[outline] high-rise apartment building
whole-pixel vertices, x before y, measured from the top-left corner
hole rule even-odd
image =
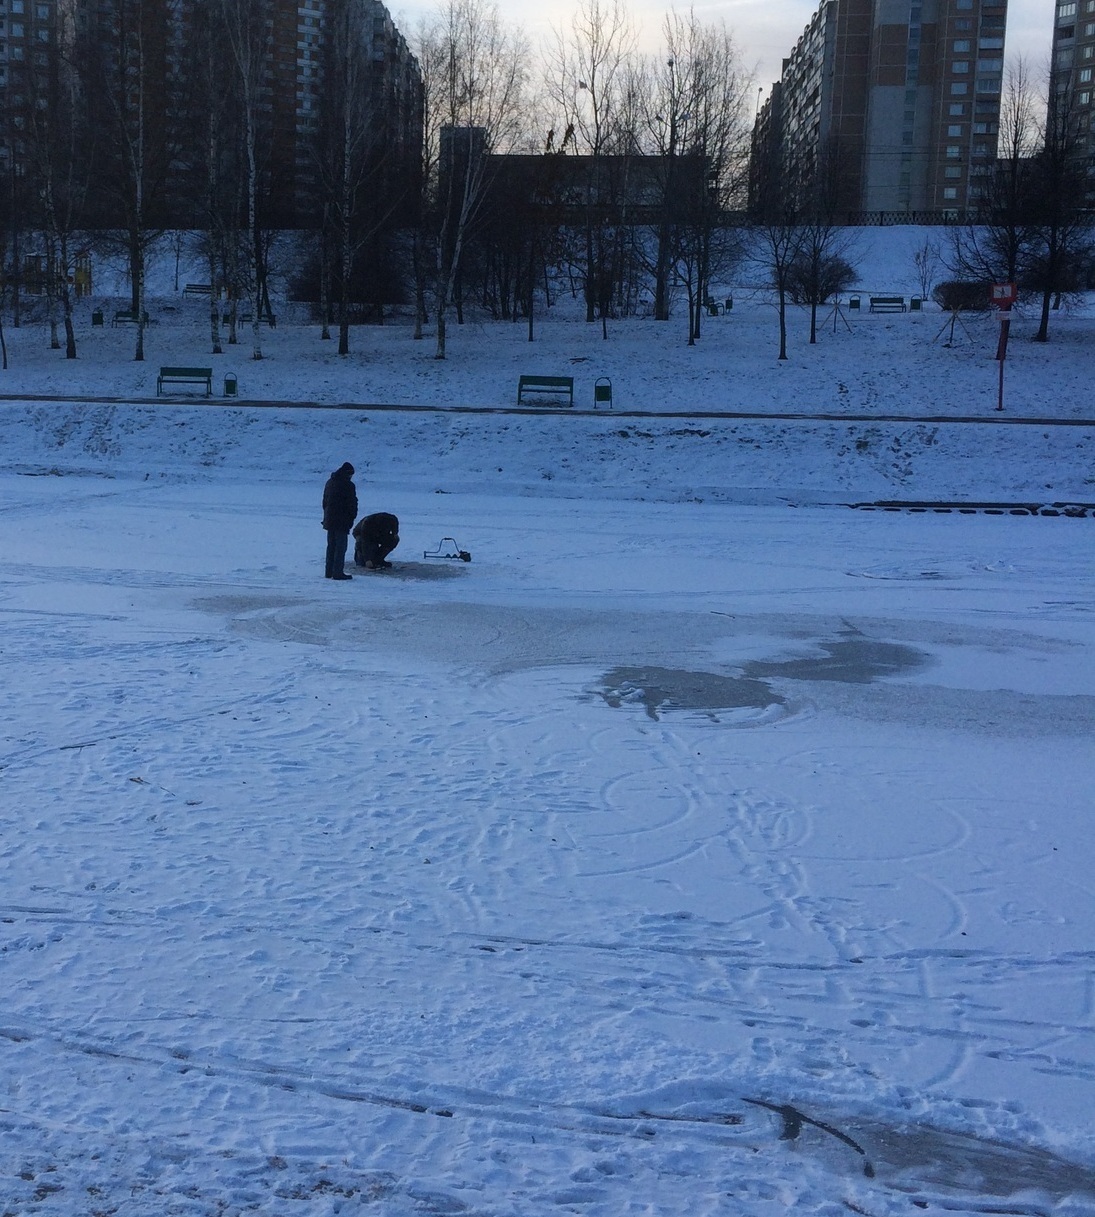
[[[332,0],[302,0],[283,6],[282,20],[274,27],[273,56],[280,83],[271,96],[279,132],[274,142],[274,156],[279,175],[287,182],[291,180],[298,208],[306,211],[318,185],[314,148],[325,116],[324,95],[329,52]],[[422,84],[418,63],[381,0],[337,0],[361,6],[356,28],[362,41],[361,60],[364,69],[357,78],[376,141],[383,144],[387,153],[398,152],[397,160],[419,162],[423,135]]]
[[[780,197],[783,206],[803,201],[823,176],[835,184],[835,207],[848,220],[865,214],[914,219],[920,215],[964,211],[975,196],[977,177],[988,170],[995,156],[1003,72],[1006,0],[823,0],[790,56],[784,60],[781,78],[758,113],[753,142],[752,201],[755,210]]]
[[[1053,88],[1060,103],[1068,109],[1068,119],[1075,127],[1076,152],[1087,161],[1087,202],[1089,206],[1095,203],[1095,0],[1058,0],[1055,7],[1052,53]]]
[[[60,49],[80,76],[92,139],[86,147],[93,164],[87,203],[91,222],[122,224],[110,195],[119,175],[112,162],[135,154],[126,144],[129,132],[138,132],[148,195],[157,197],[148,222],[173,225],[202,224],[204,200],[196,180],[209,150],[205,118],[212,104],[222,105],[220,156],[228,158],[241,121],[239,97],[231,82],[236,68],[226,14],[238,11],[246,21],[257,66],[254,89],[267,220],[277,225],[307,224],[315,220],[318,183],[317,149],[327,105],[331,31],[335,12],[352,8],[357,63],[355,87],[369,98],[369,123],[379,133],[390,161],[418,164],[422,137],[422,84],[417,62],[381,0],[244,0],[222,7],[218,0],[0,0],[0,173],[23,174],[34,150],[28,147],[28,120],[51,104]],[[209,42],[216,47],[216,66],[210,71]]]
[[[45,71],[57,45],[60,16],[66,5],[59,0],[0,0],[0,171],[22,175],[26,172],[27,144],[27,125],[31,117],[37,92],[36,79]]]
[[[1074,102],[1079,113],[1090,117],[1095,90],[1095,0],[1058,0],[1055,9],[1052,55],[1053,74],[1058,88],[1071,88],[1075,93]]]

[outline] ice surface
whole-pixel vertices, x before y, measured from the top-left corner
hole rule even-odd
[[[241,371],[242,403],[134,405],[158,363],[193,359],[183,323],[150,331],[150,364],[135,368],[116,333],[89,334],[75,368],[42,348],[41,328],[9,335],[8,391],[104,395],[102,403],[0,403],[0,1213],[52,1217],[238,1214],[730,1214],[1095,1213],[1095,894],[1091,814],[1095,782],[1095,520],[853,512],[841,503],[874,496],[1093,499],[1090,427],[1046,425],[976,425],[657,418],[670,383],[678,406],[712,406],[743,366],[770,406],[819,406],[819,384],[882,413],[971,404],[986,355],[905,341],[939,317],[869,323],[891,362],[875,366],[839,331],[785,370],[756,354],[773,321],[742,303],[692,350],[647,325],[612,327],[605,354],[646,416],[502,413],[517,370],[602,348],[564,321],[544,347],[510,344],[506,326],[453,334],[451,368],[412,354],[405,329],[354,334],[361,353],[341,362],[311,332],[280,324],[266,361]],[[393,570],[337,585],[323,580],[318,500],[324,476],[346,458],[356,464],[363,510],[394,510],[403,536]],[[1090,317],[1066,318],[1052,350],[1012,343],[1030,411],[1090,416]],[[469,384],[494,413],[264,408],[245,396],[460,402]],[[471,564],[421,559],[446,535],[475,554]]]

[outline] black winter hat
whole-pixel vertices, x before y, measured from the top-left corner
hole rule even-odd
[[[347,461],[340,468],[339,472],[347,475],[348,476],[352,476],[355,471],[354,467],[351,463]]]

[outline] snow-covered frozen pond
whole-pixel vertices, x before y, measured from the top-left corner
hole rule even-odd
[[[326,412],[0,406],[0,613],[5,689],[0,705],[0,1212],[19,1214],[534,1214],[1019,1213],[1095,1213],[1095,896],[1091,813],[1095,789],[1095,520],[856,512],[837,502],[898,493],[846,438],[774,441],[767,462],[716,436],[611,447],[603,423]],[[938,438],[914,457],[920,495],[1029,491],[1057,478],[1053,498],[1083,494],[1087,451],[1066,428],[1033,431],[1020,469],[993,445],[1020,441],[1003,430]],[[317,496],[327,471],[351,458],[365,509],[395,511],[403,537],[392,572],[324,582]],[[472,552],[471,563],[424,557],[445,536]]]

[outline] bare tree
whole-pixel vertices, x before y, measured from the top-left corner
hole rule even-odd
[[[100,167],[95,176],[106,215],[122,219],[130,273],[131,307],[136,323],[135,361],[144,359],[145,319],[145,274],[148,249],[159,237],[156,221],[162,226],[167,167],[171,157],[163,108],[171,78],[166,46],[166,27],[173,18],[177,0],[158,6],[139,0],[119,0],[98,12],[96,21],[81,31],[77,61],[83,78],[84,94],[95,127],[102,132]]]
[[[972,180],[971,223],[950,230],[949,269],[959,278],[977,282],[1017,283],[1024,277],[1036,237],[1033,161],[1039,142],[1036,99],[1027,65],[1021,57],[1009,65],[1001,103],[995,160]]]
[[[1070,81],[1051,76],[1039,150],[1033,161],[1036,237],[1027,276],[1029,286],[1040,293],[1041,301],[1040,321],[1035,341],[1047,342],[1051,306],[1054,298],[1077,287],[1076,265],[1091,252],[1092,238],[1089,215],[1084,205],[1088,183],[1086,173],[1087,164],[1083,120]]]
[[[260,166],[259,162],[265,82],[269,54],[271,19],[269,0],[219,0],[224,32],[230,52],[235,98],[241,129],[247,240],[246,256],[243,267],[245,290],[251,306],[252,359],[263,359],[260,328],[264,300],[266,266],[265,243],[259,219]]]
[[[5,245],[2,265],[4,272],[0,291],[11,307],[12,324],[18,329],[22,322],[23,237],[34,210],[31,199],[32,188],[28,173],[26,142],[17,135],[5,145],[0,145],[0,164],[3,170],[4,181],[2,192]],[[13,127],[17,116],[11,115]]]
[[[483,305],[496,318],[527,321],[529,342],[535,338],[535,302],[538,292],[550,303],[551,283],[547,265],[561,263],[565,246],[563,218],[567,196],[567,168],[572,159],[553,149],[553,131],[549,131],[541,153],[510,157],[489,184],[474,241],[469,251],[469,262],[478,277],[477,284]]]
[[[548,95],[558,117],[554,128],[564,130],[559,151],[576,153],[586,159],[580,178],[584,218],[582,276],[587,321],[593,322],[600,313],[603,335],[607,336],[607,317],[611,311],[613,290],[622,270],[623,214],[629,190],[629,157],[637,152],[638,98],[635,57],[636,38],[622,0],[580,0],[568,29],[557,29],[546,67]]]
[[[423,87],[423,128],[417,179],[417,214],[420,221],[413,227],[411,253],[415,295],[415,311],[414,340],[422,340],[429,317],[428,294],[432,271],[436,264],[436,234],[433,223],[438,184],[438,165],[440,150],[440,129],[444,122],[444,110],[441,103],[444,92],[444,81],[448,73],[448,57],[441,31],[439,14],[420,20],[413,42]]]
[[[371,55],[372,13],[358,0],[332,0],[326,16],[317,159],[320,205],[324,223],[321,233],[321,278],[326,292],[333,263],[338,267],[339,355],[349,354],[350,300],[355,269],[361,251],[388,227],[413,194],[416,174],[409,162],[405,133],[398,129],[386,92],[385,65],[378,65]]]
[[[930,237],[925,237],[913,253],[913,264],[921,298],[929,299],[938,273],[943,264],[942,247],[938,241]]]
[[[757,227],[756,234],[758,240],[754,255],[756,261],[767,268],[771,278],[771,283],[777,294],[777,307],[779,323],[779,349],[778,358],[781,362],[787,359],[787,335],[786,306],[791,294],[795,264],[802,248],[804,230],[790,217],[781,219],[770,213],[768,218]]]
[[[54,53],[46,57],[44,63],[25,64],[23,69],[27,103],[24,113],[15,117],[18,130],[22,130],[33,185],[39,197],[47,249],[46,270],[49,300],[61,306],[65,336],[66,359],[76,359],[77,353],[73,316],[74,236],[78,224],[83,217],[91,157],[92,133],[86,120],[86,109],[77,73],[67,53],[72,47],[71,13],[52,10]],[[51,306],[51,326],[55,332],[54,313]],[[51,344],[59,347],[54,331]]]
[[[671,270],[687,294],[689,305],[688,344],[700,337],[704,302],[709,296],[716,255],[725,263],[737,252],[738,244],[729,234],[723,219],[729,207],[740,200],[748,168],[748,110],[752,97],[752,77],[742,69],[735,41],[724,23],[703,24],[691,10],[686,17],[673,13],[665,21],[665,65],[648,72],[656,87],[647,91],[646,126],[661,169],[660,215],[656,234],[655,317],[669,317],[668,277]]]
[[[446,358],[448,312],[457,289],[465,247],[483,201],[492,153],[511,149],[519,132],[528,53],[523,36],[505,26],[492,0],[446,0],[434,19],[419,31],[418,58],[428,66],[424,76],[427,137],[435,144],[429,155],[433,169],[431,213],[434,219],[434,292],[437,360]]]
[[[799,295],[810,307],[810,345],[817,342],[817,309],[820,304],[855,281],[854,257],[857,245],[856,231],[838,223],[843,187],[847,174],[847,166],[836,141],[829,141],[818,153],[800,185],[798,248],[792,260],[791,279]]]
[[[779,361],[787,360],[786,305],[793,282],[794,266],[803,248],[804,234],[797,206],[797,191],[777,175],[767,175],[756,186],[753,197],[753,238],[751,257],[755,264],[767,272],[776,291],[779,323]]]
[[[654,88],[650,94],[657,104],[649,125],[655,139],[655,151],[664,166],[656,238],[656,255],[654,269],[654,320],[667,321],[670,315],[669,286],[671,266],[677,260],[675,244],[691,204],[690,191],[682,189],[681,168],[678,163],[682,142],[687,142],[692,115],[686,101],[689,90],[689,63],[678,63],[682,19],[675,13],[666,18],[667,57],[664,67],[655,67],[649,76]],[[689,336],[692,341],[692,301],[690,292]]]
[[[230,165],[240,145],[233,82],[233,63],[220,31],[220,9],[211,5],[197,5],[191,15],[189,56],[192,67],[187,102],[192,141],[189,147],[194,210],[202,226],[202,246],[210,291],[209,306],[210,341],[212,354],[223,354],[220,292],[227,283],[228,242],[236,242],[240,226],[239,199]]]

